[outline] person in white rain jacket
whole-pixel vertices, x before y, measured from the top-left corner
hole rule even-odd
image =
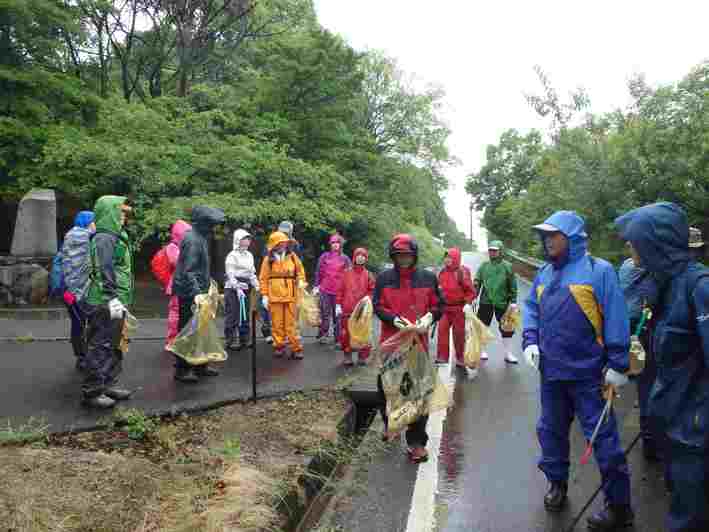
[[[254,258],[249,250],[252,240],[252,235],[243,229],[238,229],[234,232],[233,243],[233,250],[227,255],[225,267],[226,275],[224,295],[225,299],[225,328],[226,348],[231,349],[238,349],[250,346],[250,325],[249,314],[251,289],[259,290],[259,284],[256,272]]]

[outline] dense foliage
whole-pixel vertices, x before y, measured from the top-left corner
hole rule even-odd
[[[539,71],[544,90],[542,96],[529,97],[529,101],[541,115],[552,119],[548,136],[534,130],[525,135],[515,130],[505,131],[497,145],[488,147],[486,164],[468,179],[467,188],[479,209],[485,208],[484,223],[492,233],[501,237],[512,247],[538,256],[541,248],[530,228],[558,209],[571,209],[580,212],[587,221],[592,252],[616,261],[623,255],[622,244],[615,234],[613,223],[615,217],[634,207],[661,200],[675,201],[686,208],[691,222],[709,235],[709,62],[696,66],[681,82],[652,89],[640,75],[630,81],[629,88],[634,103],[628,108],[604,115],[582,114],[589,104],[583,93],[572,95],[570,103],[563,105],[543,74]]]
[[[393,61],[375,52],[358,53],[337,36],[319,26],[311,0],[1,0],[0,11],[0,194],[18,199],[31,187],[52,187],[90,206],[98,196],[108,193],[129,194],[136,207],[132,230],[139,242],[165,231],[194,204],[204,203],[225,209],[231,226],[244,223],[269,227],[285,218],[295,221],[305,239],[321,243],[327,233],[337,229],[353,244],[369,245],[375,262],[382,262],[386,241],[395,231],[410,230],[426,241],[424,263],[439,262],[442,252],[430,235],[446,233],[446,244],[466,247],[467,241],[446,213],[441,196],[447,185],[442,173],[454,161],[445,144],[449,133],[438,112],[443,93],[435,88],[417,91]]]

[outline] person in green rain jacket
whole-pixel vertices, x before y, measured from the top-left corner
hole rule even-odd
[[[90,257],[91,269],[86,300],[88,307],[88,350],[86,362],[86,376],[82,388],[83,403],[89,406],[101,408],[109,408],[115,405],[115,401],[129,398],[132,393],[117,386],[117,380],[122,370],[123,354],[119,348],[128,304],[133,304],[134,286],[132,245],[124,226],[131,209],[126,203],[126,198],[121,196],[103,196],[97,200],[94,210],[96,218],[96,232],[90,243]]]
[[[517,307],[517,284],[515,275],[509,262],[502,260],[502,242],[496,240],[491,242],[488,247],[489,261],[484,262],[477,271],[474,282],[480,298],[480,302],[477,315],[480,320],[488,326],[492,323],[493,314],[499,323],[509,306]],[[518,359],[512,354],[511,345],[514,332],[505,332],[500,327],[505,354],[505,361],[514,364],[518,363]],[[481,355],[482,360],[488,360],[488,354],[484,351]]]

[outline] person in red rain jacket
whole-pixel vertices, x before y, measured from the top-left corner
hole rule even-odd
[[[348,321],[358,303],[364,298],[373,295],[375,284],[374,278],[365,267],[368,259],[368,251],[363,248],[356,248],[353,254],[353,266],[346,270],[336,297],[336,314],[342,323],[340,340],[344,355],[344,366],[353,366],[352,353],[348,325]],[[370,355],[370,346],[358,350],[358,360],[360,364],[364,364]]]
[[[461,251],[457,248],[450,248],[446,254],[444,261],[444,267],[439,276],[439,282],[446,304],[444,312],[438,327],[438,345],[437,362],[442,363],[448,362],[450,348],[449,344],[451,327],[453,331],[453,340],[458,365],[463,367],[463,358],[465,343],[465,320],[464,307],[471,304],[477,295],[473,284],[470,271],[461,262]]]
[[[389,256],[394,264],[394,268],[386,270],[377,276],[373,299],[374,311],[381,321],[380,343],[384,342],[402,330],[411,330],[412,322],[419,335],[424,348],[428,349],[428,337],[431,326],[442,317],[444,302],[435,274],[424,269],[417,269],[418,247],[416,240],[409,234],[398,234],[389,243]],[[410,460],[415,463],[425,462],[428,458],[426,447],[428,440],[426,429],[428,416],[423,416],[407,427],[406,434]],[[386,428],[385,439],[391,441],[395,436],[388,428],[386,410],[384,406],[380,411]],[[385,405],[385,398],[380,377],[377,381],[381,404]]]

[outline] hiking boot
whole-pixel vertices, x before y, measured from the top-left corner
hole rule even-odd
[[[302,351],[297,351],[292,353],[291,358],[295,359],[296,360],[300,360],[304,359],[304,355]]]
[[[505,362],[512,364],[518,364],[518,360],[517,357],[516,357],[510,353],[508,353],[505,357]]]
[[[234,338],[230,338],[225,341],[225,348],[228,350],[238,350],[239,346],[238,341]]]
[[[199,377],[214,377],[220,375],[220,371],[206,364],[198,366],[194,369],[194,373]]]
[[[630,505],[616,505],[606,502],[604,509],[587,519],[588,526],[589,530],[604,531],[610,531],[619,530],[633,525],[634,515]]]
[[[248,348],[252,347],[251,337],[247,336],[241,336],[240,339],[240,347],[243,348]]]
[[[86,406],[96,408],[106,409],[111,408],[115,406],[116,402],[105,394],[100,395],[91,397],[84,397],[81,402]]]
[[[120,400],[126,400],[131,397],[133,392],[129,390],[117,387],[110,387],[105,391],[105,395],[112,399],[117,401]]]
[[[550,482],[550,486],[544,498],[544,505],[547,511],[552,512],[560,512],[567,502],[567,497],[568,485],[566,481],[561,482]]]
[[[199,380],[197,376],[191,368],[189,369],[180,369],[176,370],[174,377],[178,381],[185,383],[197,383]]]
[[[316,339],[318,343],[323,345],[326,344],[327,344],[328,340],[327,336],[318,336]]]

